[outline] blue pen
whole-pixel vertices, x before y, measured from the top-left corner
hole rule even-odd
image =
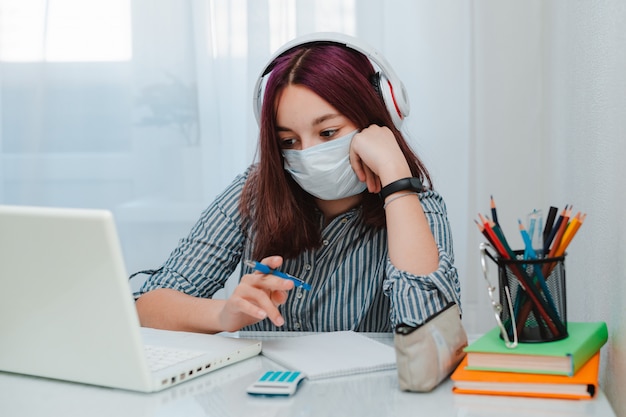
[[[302,280],[289,274],[283,272],[275,269],[272,269],[268,266],[259,262],[250,260],[245,260],[244,264],[254,269],[255,270],[265,274],[271,274],[277,276],[281,278],[290,280],[294,282],[296,287],[302,288],[306,290],[311,290],[311,285]]]

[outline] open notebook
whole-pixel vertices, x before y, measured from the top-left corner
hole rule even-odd
[[[5,206],[0,205],[0,371],[31,375],[109,387],[148,392],[157,391],[225,366],[259,354],[262,342],[255,340],[141,328],[139,323],[125,269],[113,217],[108,210]]]
[[[308,334],[303,332],[276,332],[272,335],[266,332],[242,331],[238,333],[244,337],[261,337],[263,341],[262,355],[267,357],[290,370],[296,370],[305,373],[309,380],[322,379],[396,369],[395,349],[393,345],[393,335],[378,333],[362,333],[351,331],[340,331]]]

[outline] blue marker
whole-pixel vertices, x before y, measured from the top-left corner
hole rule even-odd
[[[311,290],[311,285],[302,280],[289,274],[283,272],[275,269],[272,269],[268,266],[259,262],[250,260],[245,260],[244,264],[254,269],[255,270],[265,274],[271,274],[277,276],[281,278],[290,280],[294,282],[296,287],[302,288],[306,290]]]

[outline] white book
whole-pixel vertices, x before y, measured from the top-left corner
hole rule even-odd
[[[289,337],[277,337],[262,341],[262,354],[277,363],[289,369],[304,372],[310,380],[327,378],[396,369],[395,349],[392,345],[386,344],[369,337],[365,334],[352,331],[337,331],[295,336],[291,331]],[[282,332],[276,332],[279,336]]]

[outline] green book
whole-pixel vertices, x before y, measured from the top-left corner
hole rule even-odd
[[[498,326],[464,348],[467,355],[467,370],[475,370],[509,372],[564,375],[572,376],[608,341],[608,330],[605,322],[569,322],[567,326],[568,334],[566,338],[556,341],[536,343],[519,343],[517,347],[512,349],[507,348],[500,336]]]

